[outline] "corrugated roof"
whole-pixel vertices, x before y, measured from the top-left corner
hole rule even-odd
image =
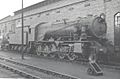
[[[36,4],[34,4],[23,9],[23,13],[24,12],[25,12],[35,9],[48,5],[55,2],[62,1],[60,0],[46,0],[41,2],[40,2]],[[15,15],[20,14],[22,12],[21,8],[20,10],[14,12]]]

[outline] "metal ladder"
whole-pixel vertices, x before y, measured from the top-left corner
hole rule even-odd
[[[98,76],[99,75],[103,75],[103,72],[99,65],[95,62],[89,62],[90,67],[88,68],[87,73],[90,75],[94,75]]]

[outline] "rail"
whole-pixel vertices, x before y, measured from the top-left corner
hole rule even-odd
[[[43,79],[38,76],[36,76],[34,75],[21,70],[14,67],[12,67],[8,65],[6,65],[5,62],[16,65],[19,66],[23,67],[24,69],[24,67],[30,69],[34,70],[35,71],[49,75],[56,77],[59,77],[61,79],[81,79],[70,75],[61,73],[54,71],[46,69],[39,68],[34,66],[22,63],[18,62],[15,61],[7,58],[1,57],[0,56],[0,61],[1,61],[5,61],[4,62],[4,63],[1,64],[1,62],[0,63],[0,66],[4,67],[11,70],[12,71],[18,73],[27,78],[38,79]]]

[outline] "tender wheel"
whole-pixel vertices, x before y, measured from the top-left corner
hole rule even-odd
[[[74,53],[70,53],[68,56],[68,59],[72,61],[76,59],[77,57]]]
[[[39,57],[42,53],[41,54],[42,49],[41,45],[39,46],[37,46],[36,52]]]

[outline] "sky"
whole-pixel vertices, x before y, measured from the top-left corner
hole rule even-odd
[[[0,19],[1,19],[9,15],[13,15],[13,12],[18,10],[22,8],[22,4],[21,6],[22,2],[22,0],[1,0],[0,3]],[[23,0],[24,4],[24,7],[26,7],[34,4],[40,2],[44,0]]]

